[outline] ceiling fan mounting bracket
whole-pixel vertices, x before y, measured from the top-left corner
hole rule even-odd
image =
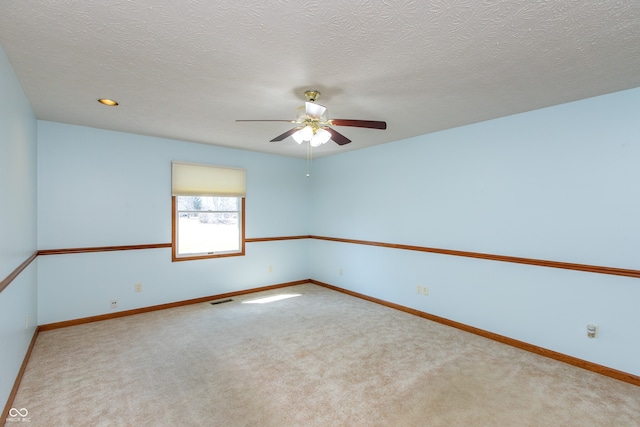
[[[320,96],[320,92],[316,90],[309,90],[305,92],[305,95],[307,102],[315,102],[318,98]]]

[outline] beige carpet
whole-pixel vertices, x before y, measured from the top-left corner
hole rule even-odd
[[[309,284],[232,298],[232,302],[216,305],[205,303],[40,333],[13,406],[29,410],[30,426],[583,426],[640,426],[640,388],[331,290]],[[296,293],[300,296],[262,304],[244,303],[257,297]],[[6,426],[27,425],[7,421]]]

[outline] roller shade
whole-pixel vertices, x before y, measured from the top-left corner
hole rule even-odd
[[[204,196],[209,196],[244,197],[246,194],[246,170],[205,165],[176,162],[172,162],[172,196],[191,196],[195,195]]]

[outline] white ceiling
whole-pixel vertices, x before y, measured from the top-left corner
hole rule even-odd
[[[640,86],[640,1],[514,0],[424,0],[326,0],[320,1],[250,0],[238,1],[188,0],[4,0],[0,2],[0,41],[39,119],[287,155],[304,157],[307,151],[289,138],[276,144],[268,141],[292,127],[287,123],[236,123],[235,119],[294,119],[294,108],[303,103],[306,89],[318,89],[322,94],[318,102],[328,107],[330,118],[386,120],[388,130],[335,128],[354,141],[341,147],[331,142],[315,150],[314,156],[333,154],[543,107]],[[104,107],[95,100],[106,96],[121,102],[117,108]]]

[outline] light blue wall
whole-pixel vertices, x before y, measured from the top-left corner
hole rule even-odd
[[[316,160],[312,180],[311,233],[315,235],[367,240],[633,269],[640,269],[640,228],[637,223],[640,216],[640,88],[494,120]],[[311,244],[311,277],[316,279],[624,371],[640,375],[640,309],[640,283],[637,279],[315,240]],[[586,339],[586,323],[600,324],[600,338]],[[416,294],[417,285],[430,287],[429,297]]]
[[[36,251],[36,122],[34,114],[6,56],[4,50],[0,46],[0,281],[5,278]],[[0,295],[0,405],[4,407],[21,365],[37,324],[37,292],[36,262],[32,262]]]
[[[305,164],[303,160],[233,149],[48,122],[38,121],[39,194],[38,199],[38,245],[42,249],[171,243],[171,161],[175,160],[243,168],[247,169],[246,238],[303,235],[308,234],[309,182],[305,175]],[[119,311],[308,278],[308,242],[304,240],[275,242],[247,243],[246,256],[194,261],[171,262],[171,249],[158,249],[85,254],[40,256],[38,265],[39,283],[39,320],[44,324],[111,312],[110,299],[119,299]],[[143,283],[143,292],[134,293],[135,283]]]
[[[638,269],[640,200],[639,89],[617,93],[315,160],[312,178],[305,178],[305,160],[41,121],[37,122],[4,53],[0,50],[0,278],[4,278],[37,249],[168,243],[171,239],[170,161],[179,160],[247,168],[248,174],[246,231],[248,238],[310,234]],[[637,279],[316,240],[248,243],[245,257],[171,263],[170,249],[162,249],[41,256],[0,294],[1,374],[0,401],[6,400],[36,325],[108,313],[110,299],[119,299],[118,311],[302,279],[309,277],[634,374],[640,375],[639,311],[640,285]],[[591,341],[584,336],[586,323],[600,324],[600,338]],[[417,286],[429,286],[429,297],[416,294]],[[136,282],[144,284],[142,293],[133,292]]]

